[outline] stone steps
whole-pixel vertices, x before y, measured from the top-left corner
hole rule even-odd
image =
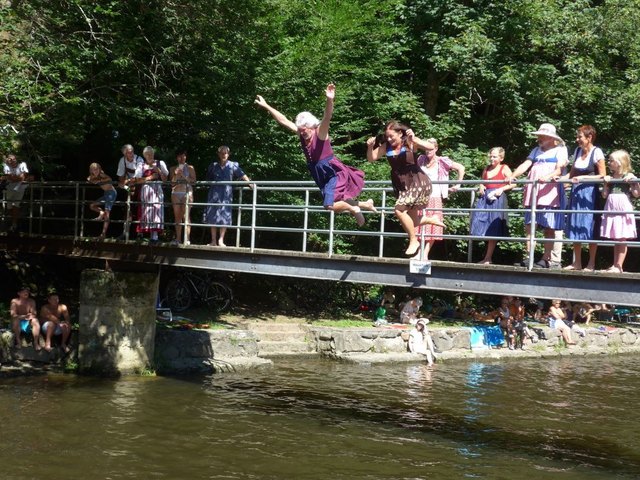
[[[258,348],[260,357],[270,357],[300,355],[316,355],[316,351],[314,342],[309,341],[309,335],[307,325],[300,323],[258,322],[250,322],[243,327],[254,333],[258,338]]]
[[[317,353],[313,344],[309,342],[293,341],[258,341],[258,356],[264,357],[292,356],[297,355],[316,355]]]

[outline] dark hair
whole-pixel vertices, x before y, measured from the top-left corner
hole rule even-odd
[[[406,132],[410,127],[397,121],[393,120],[386,123],[383,132],[379,134],[375,137],[374,148],[377,148],[381,145],[386,143],[386,131],[389,129],[394,130],[401,133],[403,140],[403,145],[406,141]]]
[[[590,125],[582,125],[577,129],[577,133],[581,133],[586,137],[590,137],[591,141],[591,143],[594,143],[596,139],[596,128]]]
[[[185,156],[187,153],[187,152],[186,148],[180,148],[176,150],[176,152],[175,157],[180,156],[184,154]]]

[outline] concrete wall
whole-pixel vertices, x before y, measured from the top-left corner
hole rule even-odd
[[[142,372],[153,367],[156,327],[156,299],[158,288],[158,274],[151,273],[112,272],[101,270],[86,270],[81,273],[78,350],[79,372],[106,375],[116,375]]]
[[[254,332],[243,330],[158,330],[156,337],[156,352],[155,361],[156,371],[161,374],[215,373],[262,366],[269,366],[273,362],[258,357],[258,337]]]

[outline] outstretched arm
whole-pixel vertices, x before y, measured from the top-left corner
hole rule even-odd
[[[281,125],[295,134],[297,132],[297,128],[295,124],[284,116],[281,112],[272,107],[266,102],[262,96],[258,95],[257,96],[254,103],[268,111],[273,118]]]
[[[370,162],[374,162],[378,160],[382,154],[384,150],[382,149],[382,145],[375,146],[376,142],[376,137],[370,137],[367,141],[367,160]]]
[[[335,92],[335,84],[328,84],[325,91],[326,95],[326,103],[324,112],[323,117],[318,128],[318,138],[321,140],[325,140],[328,138],[330,121],[332,117],[334,104]]]

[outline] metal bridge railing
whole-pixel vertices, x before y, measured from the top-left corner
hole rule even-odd
[[[272,235],[291,234],[300,236],[298,251],[307,253],[312,236],[326,236],[326,253],[330,256],[336,252],[336,243],[340,238],[371,237],[377,240],[377,257],[384,257],[388,240],[407,236],[394,221],[389,228],[388,216],[394,217],[394,199],[389,181],[371,181],[366,183],[361,199],[374,198],[378,213],[364,212],[369,226],[361,229],[355,228],[355,222],[337,222],[334,212],[324,209],[319,191],[312,181],[252,181],[254,188],[250,189],[245,182],[197,182],[194,186],[194,201],[187,205],[190,218],[188,225],[192,228],[226,227],[237,232],[235,246],[246,246],[246,236],[249,235],[248,248],[252,251],[259,247],[259,237],[263,232]],[[76,239],[88,238],[93,214],[88,207],[103,192],[94,185],[83,182],[29,182],[22,206],[28,225],[28,233],[32,235],[57,235],[72,236]],[[237,202],[228,204],[234,213],[232,225],[212,225],[204,222],[202,215],[208,206],[221,206],[206,202],[206,192],[213,183],[217,185],[231,185],[237,189]],[[532,253],[536,243],[554,242],[573,243],[570,239],[549,239],[536,237],[536,229],[528,236],[492,237],[486,236],[480,237],[462,233],[446,233],[441,237],[446,241],[467,242],[467,255],[470,262],[472,257],[473,242],[496,240],[500,242],[528,242]],[[474,208],[477,184],[496,182],[477,180],[432,182],[436,184],[462,185],[454,195],[458,197],[464,195],[469,197],[468,207],[442,207],[444,217],[470,217],[472,212],[490,211]],[[127,191],[115,205],[111,220],[112,224],[122,226],[125,241],[130,239],[130,229],[140,223],[130,214],[141,205]],[[164,231],[174,226],[169,183],[165,182],[163,206],[165,213]],[[507,212],[509,219],[522,218],[526,210],[522,208],[508,208],[500,211]],[[508,195],[519,192],[523,184],[533,183],[534,192],[540,184],[536,181],[522,180]],[[584,244],[614,245],[621,242],[609,240],[580,241]],[[534,222],[537,208],[534,194],[529,211]],[[634,240],[625,243],[633,249],[640,247],[640,242]],[[579,212],[601,214],[603,209]],[[530,255],[528,269],[533,267],[533,255]],[[576,211],[565,209],[556,211],[568,214]],[[423,243],[429,236],[421,233],[420,238]],[[6,222],[6,208],[2,208],[2,214]]]

